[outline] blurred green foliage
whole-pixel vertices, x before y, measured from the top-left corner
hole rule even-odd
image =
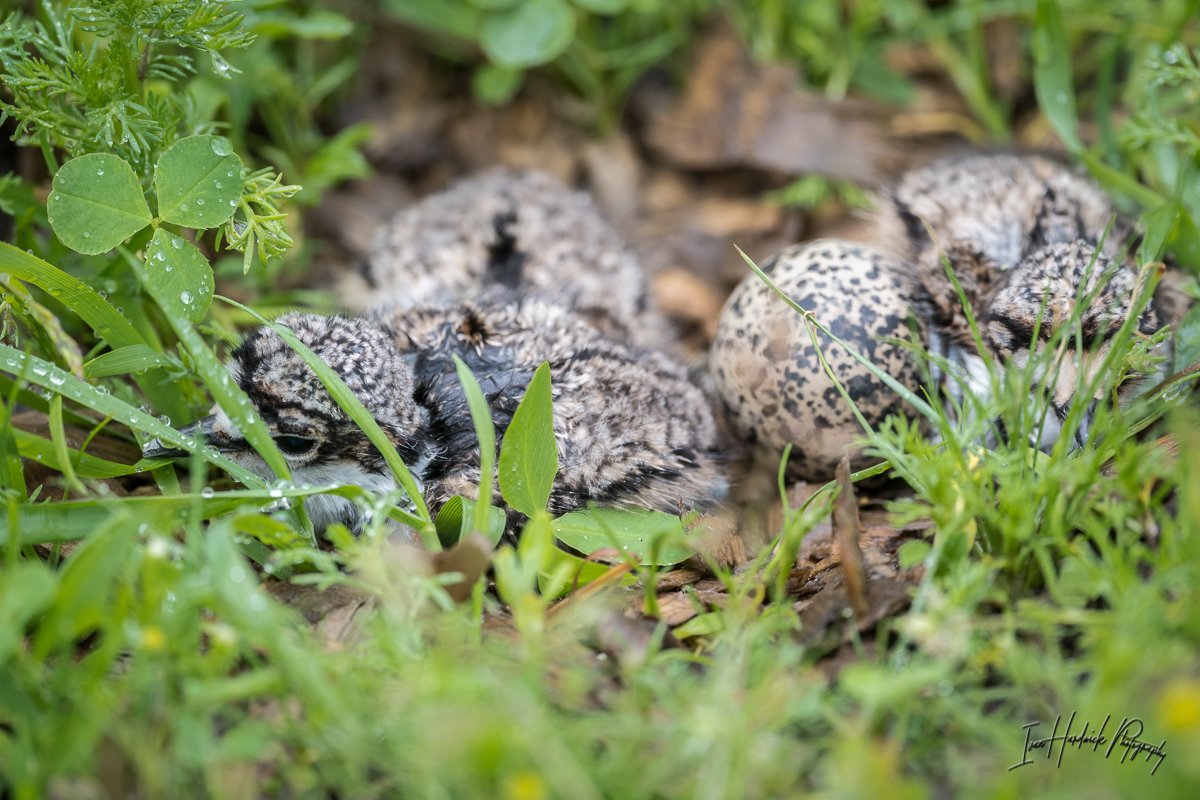
[[[529,401],[529,438],[499,452],[501,490],[534,513],[524,537],[494,554],[495,588],[456,606],[448,594],[457,573],[432,574],[423,560],[388,545],[386,518],[421,516],[351,487],[322,488],[360,503],[373,516],[362,538],[331,528],[332,551],[316,548],[290,506],[315,490],[284,484],[214,492],[205,486],[205,460],[248,482],[254,477],[171,431],[211,405],[239,406],[211,346],[256,310],[221,305],[197,328],[136,253],[159,253],[175,229],[139,232],[119,252],[84,256],[54,238],[39,182],[0,178],[0,208],[16,218],[15,247],[0,244],[2,364],[0,400],[0,793],[18,798],[169,797],[785,797],[1196,797],[1200,780],[1200,560],[1200,424],[1194,405],[1178,404],[1186,377],[1129,410],[1101,412],[1088,447],[1039,453],[1027,441],[1040,424],[1026,402],[1040,364],[994,376],[993,404],[964,409],[915,402],[942,440],[935,446],[917,424],[898,417],[868,435],[868,443],[915,492],[892,511],[935,520],[936,529],[901,549],[901,566],[925,566],[909,614],[883,622],[872,643],[848,634],[858,660],[833,676],[817,663],[840,640],[832,634],[801,644],[800,612],[783,592],[797,548],[828,506],[829,487],[795,510],[739,574],[715,566],[730,598],[676,629],[680,649],[658,629],[634,642],[606,594],[551,605],[572,584],[606,574],[554,548],[563,523],[539,513],[551,471],[544,436],[549,403]],[[1199,145],[1196,3],[1182,0],[999,0],[817,2],[813,0],[385,0],[378,6],[427,32],[429,49],[471,68],[478,98],[506,103],[534,69],[586,100],[597,129],[615,126],[630,88],[651,66],[681,71],[701,29],[726,13],[757,57],[787,59],[830,97],[862,92],[902,105],[915,98],[915,81],[888,61],[897,46],[925,47],[962,97],[987,142],[1008,142],[1033,112],[1131,209],[1145,208],[1146,261],[1164,244],[1193,266]],[[161,212],[151,177],[165,149],[190,135],[220,133],[247,165],[243,193],[271,192],[273,170],[305,188],[276,206],[294,216],[342,179],[366,174],[361,126],[328,135],[321,118],[358,69],[372,7],[260,0],[223,7],[193,0],[38,5],[0,30],[6,109],[48,166],[96,152],[129,161],[150,206]],[[1140,717],[1147,741],[1167,743],[1162,767],[1080,749],[1020,767],[1024,725],[1074,713],[1096,727],[1106,718]],[[330,641],[270,593],[290,589],[269,576],[364,593],[348,638]],[[136,441],[153,434],[195,451],[185,480],[163,463],[115,464],[68,445],[65,424]],[[313,298],[276,289],[307,257],[275,253],[243,278],[243,256],[216,266],[264,307]],[[776,194],[777,203],[862,202],[858,189],[813,175]],[[1017,83],[1000,81],[988,56],[988,25],[1016,25]],[[1152,341],[1123,335],[1099,381],[1153,366]],[[499,536],[486,507],[463,504],[436,532],[447,547],[473,528]],[[21,457],[58,470],[72,501],[51,503],[25,485]],[[162,495],[114,499],[101,479],[151,469]],[[654,613],[656,565],[635,567],[643,592],[619,597]],[[17,404],[46,413],[48,439],[12,425]],[[1185,323],[1173,372],[1190,364],[1200,330],[1195,314]],[[1172,459],[1141,432],[1176,434],[1184,457]],[[681,541],[664,536],[645,560],[655,563]],[[997,418],[1010,435],[982,448]],[[504,604],[516,630],[493,631]],[[61,560],[64,540],[82,544]]]

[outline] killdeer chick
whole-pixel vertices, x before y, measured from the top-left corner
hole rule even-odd
[[[572,313],[535,297],[500,304],[403,309],[376,314],[373,319],[327,317],[293,312],[278,319],[339,374],[380,425],[423,487],[425,501],[435,513],[455,493],[475,499],[481,475],[479,445],[452,358],[456,353],[472,369],[488,401],[500,440],[538,365],[550,363],[554,402],[554,427],[560,463],[548,508],[557,515],[594,503],[679,513],[680,508],[707,508],[723,497],[727,487],[718,456],[717,428],[704,395],[688,381],[684,369],[660,353],[635,350],[610,341]],[[376,492],[392,491],[397,485],[379,452],[335,403],[307,365],[269,328],[253,331],[230,356],[227,367],[270,430],[299,484],[351,483]],[[242,466],[270,480],[275,477],[220,407],[196,425],[209,442]],[[318,530],[335,521],[360,530],[362,513],[354,503],[339,497],[313,496],[305,507]],[[509,512],[509,532],[521,523],[521,515]]]
[[[988,380],[983,358],[1025,364],[1067,318],[1069,309],[1087,294],[1093,298],[1083,311],[1085,359],[1098,364],[1091,342],[1106,342],[1123,324],[1136,283],[1136,267],[1127,253],[1139,241],[1133,222],[1117,213],[1100,187],[1045,158],[1008,155],[972,155],[949,158],[906,174],[884,194],[875,216],[876,236],[913,275],[922,292],[916,310],[928,327],[931,351],[961,369],[973,391],[986,395]],[[1137,321],[1138,330],[1145,334],[1178,319],[1184,303],[1166,280]],[[985,353],[978,353],[962,303],[942,264],[943,253],[961,286],[970,309],[984,329]],[[1057,414],[1069,404],[1075,385],[1073,368],[1059,370],[1052,401]],[[1062,364],[1078,364],[1073,339],[1060,359]],[[1030,341],[1045,298],[1047,303],[1036,343]],[[961,399],[961,387],[948,381],[946,391]],[[1124,396],[1132,395],[1136,380],[1124,389]]]
[[[1096,379],[1117,334],[1131,312],[1137,293],[1137,271],[1114,260],[1083,240],[1068,243],[1055,243],[1035,250],[1015,266],[978,321],[984,346],[995,359],[1024,368],[1035,354],[1050,346],[1054,351],[1049,361],[1035,373],[1030,392],[1043,394],[1048,408],[1037,447],[1051,447],[1059,437],[1078,387],[1096,385],[1095,396],[1090,399],[1074,435],[1074,444],[1083,447],[1098,403],[1105,399],[1101,381]],[[1137,318],[1135,332],[1148,336],[1156,332],[1163,323],[1158,309],[1152,301]],[[1119,403],[1135,395],[1142,381],[1126,379],[1117,390]],[[1092,298],[1079,315],[1080,342],[1074,341],[1072,311],[1087,298]],[[1065,339],[1052,342],[1056,330],[1069,324]],[[989,388],[975,383],[973,390],[985,394]],[[982,376],[972,374],[973,383]]]
[[[637,257],[605,219],[589,194],[569,189],[544,172],[495,168],[461,181],[402,212],[383,228],[361,274],[374,294],[367,308],[391,305],[401,308],[448,305],[511,295],[540,297],[572,311],[616,342],[661,349],[667,339],[665,322],[653,309],[646,281]]]

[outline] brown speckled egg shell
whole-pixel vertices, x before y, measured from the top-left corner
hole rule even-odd
[[[827,480],[848,448],[855,469],[866,466],[861,449],[850,447],[864,430],[822,367],[801,316],[752,272],[739,284],[724,307],[710,353],[711,372],[736,431],[766,459],[778,459],[789,442],[793,447],[787,475],[792,479]],[[829,329],[915,393],[920,387],[920,372],[907,348],[880,340],[888,338],[908,339],[910,308],[913,296],[907,276],[883,251],[864,243],[827,239],[798,244],[780,252],[760,265],[779,288]],[[840,346],[817,331],[824,357],[872,427],[896,411],[912,413],[908,404]]]

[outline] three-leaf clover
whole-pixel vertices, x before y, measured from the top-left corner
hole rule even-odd
[[[240,205],[244,183],[244,166],[225,137],[202,135],[183,138],[163,152],[154,170],[159,216],[153,217],[135,172],[127,162],[112,154],[89,154],[70,160],[56,173],[47,202],[48,218],[55,233],[67,247],[91,256],[112,249],[151,224],[156,230],[145,252],[149,274],[154,282],[154,296],[166,299],[167,310],[197,322],[203,319],[211,301],[214,283],[212,269],[202,252],[190,241],[160,228],[163,222],[197,230],[214,228],[228,222]]]

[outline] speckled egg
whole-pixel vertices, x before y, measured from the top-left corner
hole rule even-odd
[[[790,479],[828,480],[848,448],[855,468],[866,466],[861,449],[850,447],[863,431],[853,412],[822,367],[801,315],[776,295],[757,275],[751,273],[739,284],[724,307],[710,353],[711,372],[735,430],[764,458],[777,462],[786,444],[793,445],[788,471]],[[760,266],[781,290],[833,332],[911,390],[918,391],[921,375],[908,349],[882,339],[908,339],[910,308],[914,296],[907,277],[885,252],[863,243],[828,239],[797,244],[776,254]],[[826,360],[866,419],[874,426],[895,411],[912,412],[899,396],[837,344],[819,332],[817,336]]]

